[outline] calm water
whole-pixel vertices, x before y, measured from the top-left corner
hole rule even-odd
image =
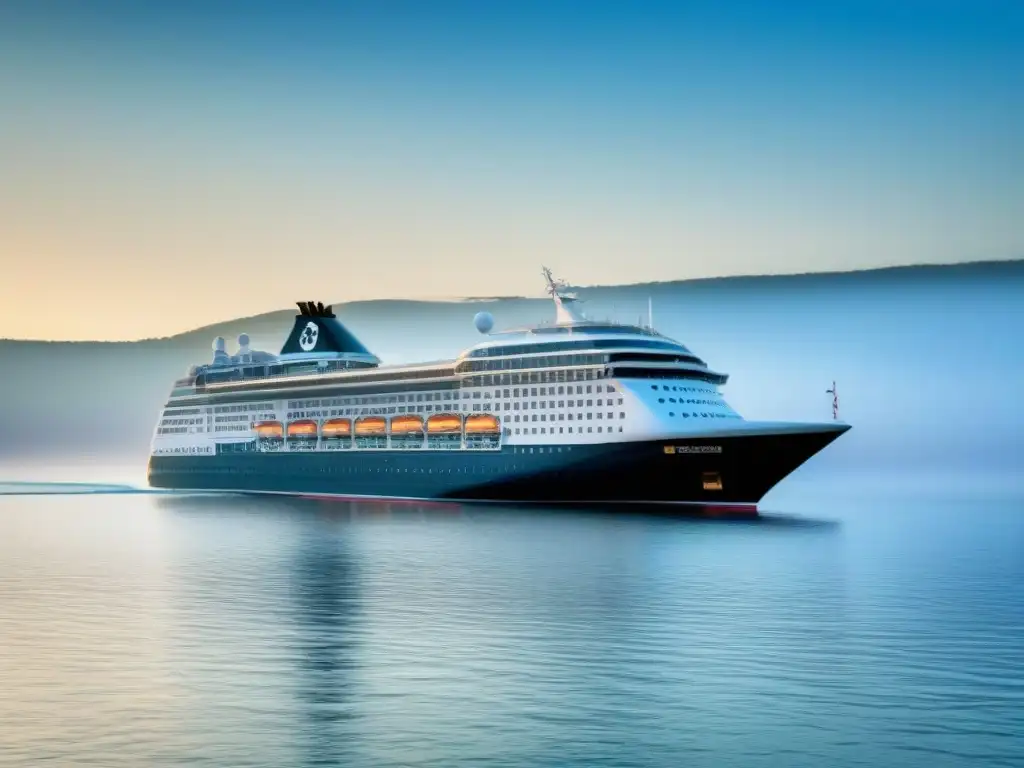
[[[0,765],[192,766],[903,766],[1024,765],[1024,511],[1019,495],[984,500],[903,493],[831,494],[825,490],[775,502],[785,513],[750,522],[660,518],[614,512],[529,512],[517,509],[399,506],[144,495],[0,495]]]

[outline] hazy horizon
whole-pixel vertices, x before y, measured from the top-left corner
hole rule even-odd
[[[919,472],[1005,473],[1014,478],[1024,452],[1021,406],[1011,397],[992,396],[984,382],[997,382],[1000,391],[1012,392],[1023,382],[1018,350],[1024,291],[1024,261],[978,268],[940,267],[800,278],[703,281],[581,290],[590,317],[634,322],[647,314],[649,296],[653,298],[655,328],[685,345],[714,369],[730,375],[722,394],[744,419],[811,422],[831,420],[831,396],[825,392],[835,380],[840,390],[840,417],[855,427],[814,461],[815,473],[828,468],[904,476]],[[282,310],[255,318],[237,319],[168,339],[128,343],[66,343],[0,342],[0,417],[7,439],[0,447],[0,461],[26,461],[31,456],[52,466],[85,453],[91,461],[123,459],[143,468],[153,427],[173,381],[194,364],[209,361],[213,336],[224,336],[233,352],[239,332],[249,333],[253,348],[277,353],[292,326],[292,311]],[[362,302],[335,306],[340,320],[387,365],[449,359],[482,340],[471,319],[481,307],[493,313],[498,330],[552,320],[555,312],[550,300],[538,298],[479,303]],[[981,396],[963,398],[965,361],[982,385]]]
[[[315,297],[307,293],[296,297],[282,305],[228,317],[215,318],[200,325],[186,325],[155,336],[128,336],[101,339],[68,335],[59,338],[15,337],[0,335],[0,341],[55,343],[129,343],[168,340],[221,326],[293,310],[296,301],[305,300],[323,301],[337,307],[354,305],[392,302],[434,304],[486,303],[508,301],[544,301],[549,299],[542,287],[543,281],[538,274],[536,290],[531,293],[518,295],[416,297],[412,296],[381,296],[350,300],[336,297],[317,288]],[[584,292],[644,289],[669,286],[698,285],[702,283],[756,280],[819,278],[839,278],[861,276],[878,276],[915,271],[929,271],[962,268],[982,268],[1024,265],[1024,257],[989,260],[957,261],[945,263],[926,262],[859,268],[843,270],[787,272],[752,274],[722,275],[613,284],[589,285],[579,280],[569,283],[573,288]],[[605,317],[599,319],[633,322],[635,313],[627,318]]]

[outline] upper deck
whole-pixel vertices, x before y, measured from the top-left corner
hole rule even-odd
[[[193,368],[188,377],[175,383],[172,399],[248,393],[261,396],[272,392],[358,386],[375,390],[385,387],[405,389],[443,381],[446,386],[498,385],[531,381],[535,373],[542,382],[553,369],[596,369],[594,377],[625,376],[644,378],[665,376],[690,377],[722,385],[729,377],[709,369],[706,363],[682,344],[649,327],[587,320],[576,306],[576,297],[545,272],[556,307],[556,324],[530,326],[491,333],[489,324],[480,330],[488,337],[451,360],[415,364],[384,366],[335,316],[330,306],[302,301],[291,333],[278,356],[248,349],[248,336],[239,336],[239,353],[229,356],[220,337],[214,342],[214,362]]]

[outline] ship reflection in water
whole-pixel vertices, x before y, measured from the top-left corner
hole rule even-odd
[[[967,509],[959,502],[925,506],[841,505],[814,516],[765,515],[736,521],[622,511],[326,501],[269,496],[0,496],[0,596],[3,600],[0,710],[5,754],[12,764],[91,762],[104,765],[401,766],[858,765],[1008,765],[1024,756],[1024,676],[1018,660],[1024,641],[1020,549],[1024,525],[1012,504]]]

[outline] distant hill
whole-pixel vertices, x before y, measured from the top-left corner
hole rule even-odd
[[[850,461],[895,461],[935,454],[946,461],[971,459],[994,444],[1020,450],[1024,410],[1015,394],[1024,382],[1024,260],[953,265],[906,267],[843,273],[727,278],[577,288],[589,317],[633,322],[646,317],[651,298],[656,328],[690,346],[715,368],[733,375],[724,392],[731,403],[748,418],[830,419],[825,390],[834,378],[839,382],[843,414],[856,428],[831,452]],[[168,338],[129,342],[52,342],[0,340],[0,459],[56,452],[115,452],[144,461],[152,427],[173,380],[192,364],[209,360],[212,338],[223,335],[233,351],[238,333],[249,332],[254,348],[277,352],[292,324],[292,309],[214,324]],[[551,320],[554,311],[548,298],[485,298],[443,302],[391,300],[333,303],[340,320],[387,363],[449,358],[481,339],[472,326],[472,315],[483,308],[495,314],[497,329]]]

